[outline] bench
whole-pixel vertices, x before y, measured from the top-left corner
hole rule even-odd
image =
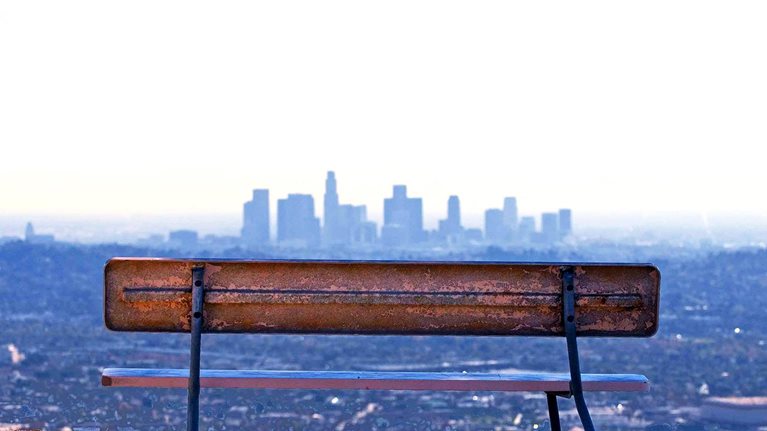
[[[650,337],[657,331],[660,278],[659,269],[649,264],[389,262],[333,261],[258,261],[113,258],[105,266],[104,317],[107,328],[118,331],[191,332],[190,369],[104,369],[101,378],[103,386],[188,388],[187,430],[198,430],[200,388],[309,389],[463,391],[540,391],[546,394],[552,431],[561,430],[557,397],[573,397],[585,431],[595,429],[584,398],[584,391],[649,391],[647,377],[633,374],[581,374],[576,337],[600,336],[623,337]],[[425,372],[230,370],[200,370],[201,333],[260,333],[521,336],[565,336],[568,351],[569,373],[526,373],[522,374]]]

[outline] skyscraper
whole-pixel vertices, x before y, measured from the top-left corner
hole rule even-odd
[[[504,197],[503,214],[503,221],[505,226],[511,231],[517,230],[518,220],[518,216],[517,201],[515,197]]]
[[[552,243],[556,242],[559,238],[558,231],[559,228],[558,215],[557,213],[543,213],[541,217],[541,232],[542,240],[547,243]]]
[[[517,240],[525,242],[529,241],[535,236],[536,230],[536,225],[535,218],[531,216],[523,216],[520,220],[517,235]]]
[[[318,246],[320,239],[320,220],[315,216],[313,196],[306,194],[289,194],[287,198],[278,200],[278,219],[277,234],[279,242],[286,245],[299,246]]]
[[[447,219],[439,220],[439,237],[443,240],[453,243],[459,241],[463,228],[461,225],[460,204],[458,196],[453,195],[448,198]]]
[[[407,196],[407,189],[405,185],[395,185],[393,188],[393,197],[384,199],[384,225],[382,229],[382,240],[386,245],[399,246],[406,245],[423,241],[425,238],[425,233],[423,229],[422,198],[411,198]]]
[[[489,209],[485,211],[485,240],[490,243],[495,244],[499,244],[505,242],[507,229],[503,222],[503,211],[499,209]]]
[[[564,238],[568,236],[572,233],[572,211],[569,209],[559,209],[559,235],[560,239]]]
[[[328,246],[341,245],[347,245],[353,243],[371,243],[376,241],[376,224],[366,220],[367,211],[364,205],[358,206],[339,203],[340,199],[337,190],[337,183],[334,171],[328,171],[324,199],[324,213],[322,235],[323,244]]]
[[[255,189],[252,193],[252,200],[247,202],[243,206],[243,227],[241,231],[241,238],[244,244],[249,247],[256,247],[265,245],[269,243],[270,235],[269,193],[268,189]]]
[[[334,171],[328,171],[325,183],[322,236],[324,244],[336,244],[344,242],[343,234],[340,230],[343,228],[339,206],[339,199],[337,191],[337,185]]]

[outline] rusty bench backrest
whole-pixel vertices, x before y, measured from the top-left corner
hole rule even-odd
[[[119,331],[190,332],[192,268],[204,267],[204,332],[405,334],[512,335],[563,336],[562,264],[415,262],[184,260],[171,259],[113,258],[105,266],[105,321],[108,328]],[[660,273],[652,264],[565,264],[574,271],[577,336],[651,336],[657,331]]]

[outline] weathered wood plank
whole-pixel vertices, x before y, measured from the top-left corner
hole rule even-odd
[[[191,269],[197,265],[205,268],[204,332],[318,333],[499,335],[563,335],[560,264],[417,262],[176,260],[170,259],[114,258],[105,267],[105,322],[110,329],[124,331],[159,331],[184,332],[189,330]],[[653,265],[571,264],[575,269],[576,309],[578,335],[652,336],[657,328],[660,273]]]
[[[201,386],[212,388],[293,389],[379,390],[450,391],[538,391],[565,392],[569,390],[569,373],[521,373],[509,374],[487,373],[397,372],[360,371],[356,372],[326,371],[217,370],[201,370]],[[107,368],[102,372],[102,386],[187,388],[188,369],[141,369]],[[584,391],[649,391],[649,382],[645,376],[633,374],[582,374]]]

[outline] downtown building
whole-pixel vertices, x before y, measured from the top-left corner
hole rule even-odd
[[[335,173],[332,171],[328,171],[325,184],[322,235],[322,244],[327,247],[353,245],[368,244],[376,243],[377,237],[377,227],[375,223],[367,220],[367,209],[365,205],[356,205],[340,204]]]
[[[485,211],[485,239],[487,243],[498,245],[506,244],[516,240],[518,240],[519,220],[518,214],[517,201],[515,197],[505,197],[503,203],[503,209],[489,209]]]
[[[438,230],[437,232],[439,240],[448,244],[460,244],[463,240],[464,229],[461,223],[460,204],[459,196],[452,195],[448,198],[447,207],[447,218],[439,221]]]
[[[289,194],[287,198],[278,200],[277,213],[277,240],[280,245],[299,248],[311,248],[319,246],[320,242],[320,220],[315,215],[314,200],[312,196],[308,194]]]
[[[519,217],[516,197],[505,197],[502,209],[489,209],[485,211],[485,242],[494,245],[523,244],[539,244],[552,245],[567,239],[572,233],[572,211],[568,209],[560,209],[556,212],[545,212],[541,214],[540,232],[537,230],[535,217],[531,216]]]
[[[241,238],[243,245],[249,248],[256,248],[268,245],[270,240],[270,220],[269,191],[266,189],[254,189],[252,195],[252,200],[243,204],[243,226],[241,232]]]
[[[407,187],[404,185],[395,185],[393,188],[393,194],[391,198],[384,199],[384,223],[381,234],[381,240],[384,245],[395,247],[399,247],[411,245],[423,242],[426,238],[426,233],[423,228],[423,206],[421,198],[412,198],[407,196]]]

